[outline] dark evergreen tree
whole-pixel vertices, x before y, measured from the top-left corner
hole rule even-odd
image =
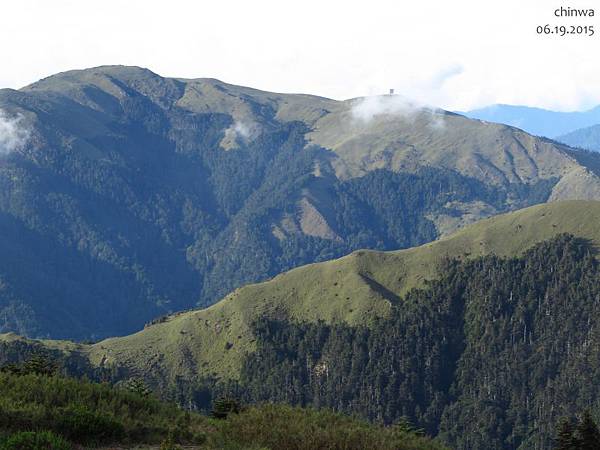
[[[575,426],[571,420],[567,418],[563,418],[558,424],[557,429],[555,440],[555,450],[573,450],[577,449],[578,445],[578,441],[575,435]]]
[[[125,388],[129,391],[134,393],[142,397],[147,397],[152,394],[151,390],[141,378],[130,378],[125,384]]]
[[[35,353],[28,359],[21,363],[11,363],[7,364],[0,369],[0,371],[20,375],[25,375],[32,374],[48,376],[52,376],[56,374],[58,370],[58,364],[47,355],[40,353]]]
[[[218,419],[226,419],[229,414],[238,414],[241,410],[241,406],[239,400],[232,398],[226,397],[222,397],[217,399],[213,402],[213,407],[211,412],[211,416]]]
[[[600,432],[596,424],[591,415],[590,411],[586,409],[583,413],[575,430],[577,438],[577,450],[600,450]]]

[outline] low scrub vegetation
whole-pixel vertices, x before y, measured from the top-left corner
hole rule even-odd
[[[50,431],[72,442],[80,444],[100,444],[118,442],[129,443],[160,443],[167,435],[171,435],[179,441],[187,443],[196,443],[196,437],[205,427],[206,421],[204,417],[183,411],[174,405],[162,402],[152,396],[144,396],[126,389],[117,389],[108,384],[101,384],[54,375],[50,376],[33,373],[21,374],[2,372],[0,376],[0,430],[13,439],[16,433],[24,431]]]
[[[326,410],[304,409],[278,404],[267,404],[260,406],[248,408],[238,414],[229,414],[211,435],[208,442],[209,448],[240,449],[255,448],[265,449],[314,450],[318,449],[341,450],[419,450],[423,449],[440,450],[446,448],[425,437],[402,426],[378,427],[361,420]]]
[[[7,366],[0,371],[0,450],[67,450],[81,446],[101,447],[116,445],[123,447],[150,445],[166,450],[180,449],[182,445],[200,449],[346,449],[395,449],[402,450],[441,449],[442,446],[403,426],[381,427],[337,413],[269,404],[252,407],[244,407],[234,400],[223,398],[215,401],[211,417],[179,409],[176,405],[160,401],[139,380],[116,387],[106,383],[97,383],[58,375],[54,364],[45,362],[42,357],[36,356],[24,364]]]

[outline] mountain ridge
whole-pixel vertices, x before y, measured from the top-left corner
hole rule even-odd
[[[592,151],[600,151],[600,124],[596,124],[585,128],[580,128],[563,135],[557,137],[556,140],[575,148],[580,148]]]
[[[443,111],[417,107],[398,95],[338,101],[299,94],[276,94],[205,79],[189,80],[164,78],[146,69],[109,66],[57,74],[18,91],[0,90],[0,107],[27,138],[0,159],[0,294],[0,329],[36,337],[94,339],[133,332],[157,316],[214,302],[241,285],[266,279],[296,266],[338,257],[361,248],[390,250],[423,244],[481,218],[551,200],[600,198],[599,158],[503,125],[485,124]]]

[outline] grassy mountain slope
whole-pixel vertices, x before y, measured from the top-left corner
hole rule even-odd
[[[440,262],[446,257],[471,258],[492,253],[502,256],[518,255],[535,244],[561,233],[570,233],[600,245],[600,202],[568,201],[541,205],[484,220],[444,239],[416,248],[392,252],[359,251],[337,260],[304,266],[282,274],[266,282],[237,289],[220,302],[206,309],[178,314],[131,336],[109,339],[82,349],[96,365],[124,365],[143,374],[158,384],[175,377],[215,376],[219,378],[234,378],[238,376],[243,357],[254,349],[254,338],[249,327],[260,316],[305,321],[345,322],[351,324],[363,324],[378,316],[386,316],[391,303],[397,302],[410,288],[422,286],[426,279],[435,279]]]
[[[401,101],[392,96],[383,96],[371,107],[367,98],[346,102],[345,109],[330,114],[317,121],[314,132],[308,135],[312,141],[335,151],[340,160],[334,164],[340,177],[360,176],[374,167],[381,168],[388,167],[396,171],[411,170],[423,163],[438,167],[452,168],[466,175],[500,185],[514,183],[531,183],[545,178],[559,177],[573,168],[573,161],[553,142],[535,138],[520,130],[500,124],[480,122],[468,119],[463,116],[438,110],[417,109],[407,105],[408,111],[403,110]],[[359,115],[365,107],[368,114]],[[398,121],[398,114],[405,119]],[[493,145],[502,142],[501,147]]]
[[[39,337],[79,339],[129,334],[161,314],[211,304],[239,286],[263,280],[302,264],[333,259],[359,249],[391,250],[416,246],[431,241],[477,219],[547,201],[566,199],[600,199],[600,155],[584,156],[560,144],[532,137],[514,128],[472,120],[447,112],[416,107],[394,95],[341,102],[308,95],[276,94],[227,84],[213,79],[168,79],[137,67],[108,66],[53,75],[20,90],[0,89],[0,109],[21,131],[22,140],[0,151],[0,331]],[[390,295],[370,285],[369,289],[384,297]]]

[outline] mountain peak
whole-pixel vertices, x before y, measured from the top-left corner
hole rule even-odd
[[[64,82],[82,84],[89,83],[100,77],[110,77],[124,81],[129,80],[151,78],[161,78],[159,75],[146,68],[136,66],[114,65],[104,65],[83,69],[70,70],[58,73],[42,79],[27,86],[21,89],[25,90],[46,89],[53,90],[62,86]]]

